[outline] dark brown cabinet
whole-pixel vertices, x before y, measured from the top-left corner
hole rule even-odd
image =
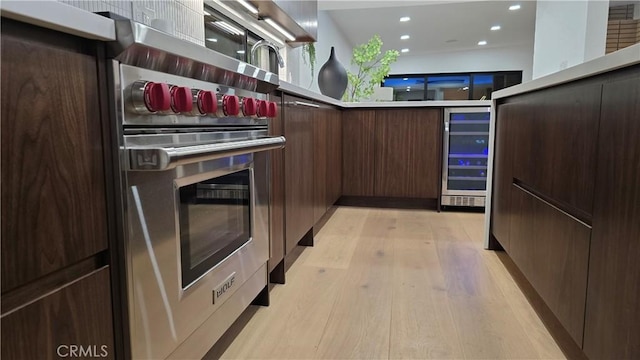
[[[285,208],[284,204],[285,198],[284,167],[284,149],[271,150],[270,157],[271,162],[270,215],[270,247],[269,272],[271,273],[278,264],[283,260],[285,253],[285,227],[284,229]],[[282,111],[280,111],[277,117],[270,120],[269,129],[270,136],[280,136],[284,135],[284,124]],[[282,110],[282,97],[275,94],[270,94],[270,100],[276,102]]]
[[[2,339],[2,359],[56,359],[71,357],[115,359],[110,290],[109,269],[105,267],[47,296],[3,316],[1,323]],[[70,356],[72,350],[77,356]]]
[[[634,70],[623,73],[614,81],[604,84],[597,156],[598,170],[596,177],[593,223],[589,269],[584,351],[592,359],[640,359],[640,281],[640,196],[640,67],[636,66]]]
[[[109,247],[113,240],[114,187],[105,180],[110,171],[109,128],[106,95],[106,73],[101,44],[69,35],[28,25],[2,18],[1,100],[2,104],[1,125],[2,168],[1,172],[2,302],[2,359],[57,359],[61,357],[93,357],[114,358],[122,356],[122,331],[115,332],[114,320],[122,315],[113,306],[119,299],[112,301],[112,285]]]
[[[1,117],[2,157],[2,293],[82,260],[107,248],[107,236],[104,168],[97,63],[95,53],[86,43],[70,36],[58,36],[51,42],[37,41],[38,33],[24,30],[18,23],[3,19],[2,34],[2,113]]]
[[[421,198],[438,198],[438,184],[440,177],[440,160],[442,109],[398,109],[396,110],[380,110],[376,111],[374,166],[374,195],[386,197]]]
[[[343,153],[342,149],[343,145],[342,136],[342,111],[333,108],[328,111],[327,138],[327,208],[331,207],[342,196],[342,161]]]
[[[284,102],[284,132],[287,142],[284,153],[285,157],[284,173],[285,177],[285,232],[286,254],[290,253],[302,238],[314,225],[315,196],[314,191],[314,118],[313,111],[316,107],[308,107],[308,101],[285,94],[283,98]]]
[[[314,170],[313,174],[314,182],[314,225],[318,222],[325,213],[328,207],[327,200],[327,190],[328,186],[327,177],[328,147],[328,135],[329,113],[330,109],[324,106],[321,106],[313,111],[314,155],[313,166]]]
[[[544,304],[541,311],[550,315],[549,323],[560,325],[550,327],[568,352],[593,359],[640,359],[640,274],[640,193],[638,189],[640,170],[640,66],[636,65],[571,83],[499,100],[497,108],[492,203],[491,234],[505,249],[511,259]]]
[[[596,147],[597,143],[601,88],[600,83],[570,85],[524,96],[520,101],[518,113],[514,120],[512,133],[514,146],[513,177],[520,183],[548,199],[553,199],[556,204],[573,215],[590,223],[593,201]]]
[[[414,198],[438,198],[440,169],[442,109],[381,109],[379,110],[346,110],[343,115],[343,195],[352,196],[368,196]]]
[[[319,105],[320,107],[314,110],[314,163],[314,224],[318,222],[327,211],[338,199],[341,195],[342,167],[342,128],[340,111],[327,105]]]
[[[343,139],[343,169],[342,192],[345,196],[374,196],[374,157],[375,125],[375,110],[344,110],[343,115],[342,131]]]
[[[514,212],[511,223],[511,240],[509,254],[518,267],[572,337],[576,344],[582,344],[588,263],[591,229],[586,225],[576,220],[537,197],[513,184],[511,198],[513,202]]]

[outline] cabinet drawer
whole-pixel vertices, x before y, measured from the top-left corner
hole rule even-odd
[[[517,186],[513,184],[511,196],[513,209],[510,230],[511,234],[509,254],[518,267],[572,337],[578,346],[582,346],[589,252],[591,228],[587,226]]]
[[[114,350],[109,268],[105,267],[47,296],[2,317],[1,326],[2,349],[1,354],[3,359],[58,359],[62,357],[81,358],[99,357],[109,359],[115,358]]]

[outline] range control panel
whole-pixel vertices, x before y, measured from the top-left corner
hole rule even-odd
[[[278,104],[269,100],[267,94],[263,94],[160,72],[125,65],[121,65],[121,90],[120,94],[124,107],[123,121],[125,125],[216,125],[220,124],[229,125],[248,125],[262,123],[270,118],[275,118],[278,113]]]

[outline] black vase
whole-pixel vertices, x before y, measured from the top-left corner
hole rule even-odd
[[[346,89],[348,81],[347,73],[345,69],[336,57],[334,47],[331,47],[331,51],[330,56],[326,63],[321,67],[318,73],[318,84],[322,94],[337,99],[341,99]]]

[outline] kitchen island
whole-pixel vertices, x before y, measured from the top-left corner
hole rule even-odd
[[[505,250],[507,263],[525,291],[563,350],[572,357],[605,358],[640,358],[640,266],[637,260],[640,256],[640,141],[640,44],[622,50],[552,75],[494,93],[494,107],[492,127],[493,163],[489,165],[492,173],[487,214],[487,248]]]

